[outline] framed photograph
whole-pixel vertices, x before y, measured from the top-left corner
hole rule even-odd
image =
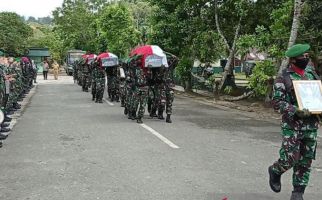
[[[301,110],[305,108],[309,110],[312,114],[321,114],[322,112],[322,85],[320,80],[311,80],[313,81],[307,80],[293,80],[293,83],[297,100],[299,108]]]

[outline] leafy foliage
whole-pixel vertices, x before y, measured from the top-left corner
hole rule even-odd
[[[271,61],[265,60],[267,61],[257,62],[256,65],[253,70],[253,74],[251,75],[249,79],[249,83],[248,87],[253,90],[254,90],[255,96],[260,97],[262,97],[266,95],[268,90],[268,81],[271,80],[276,73],[276,67],[275,67],[273,62]]]
[[[24,23],[21,17],[15,13],[7,12],[2,12],[0,15],[0,48],[4,50],[6,52],[13,55],[23,55],[26,53],[27,47],[27,40],[31,35],[32,37],[32,30],[28,25]]]
[[[115,53],[120,56],[127,56],[132,48],[139,43],[139,32],[135,29],[132,16],[130,10],[122,4],[110,5],[105,8],[98,19],[98,28],[100,36],[101,41],[103,41],[103,45],[110,51]]]

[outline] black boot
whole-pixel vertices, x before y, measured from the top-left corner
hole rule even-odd
[[[269,184],[271,188],[274,192],[279,193],[281,190],[281,175],[277,174],[273,171],[273,167],[271,165],[268,169],[269,177]]]
[[[128,119],[132,119],[132,114],[133,112],[132,111],[128,111]]]
[[[99,98],[98,103],[103,103],[102,99],[100,99]]]
[[[95,101],[95,96],[93,94],[92,101]]]
[[[0,134],[0,140],[4,140],[9,136],[7,135]]]
[[[151,109],[150,116],[151,118],[158,117],[156,113],[156,110],[155,109]]]
[[[141,117],[140,116],[137,120],[138,125],[139,124],[142,124],[143,122]]]
[[[290,200],[304,200],[303,197],[303,193],[299,192],[294,192],[293,190]]]
[[[136,112],[134,110],[132,113],[132,118],[130,119],[135,120],[136,118]]]
[[[292,193],[291,198],[290,200],[303,200],[303,195],[305,191],[305,188],[307,187],[303,186],[294,186],[294,189]]]
[[[163,120],[164,120],[163,113],[163,112],[159,110],[158,113],[158,119]]]
[[[128,110],[126,106],[124,109],[124,115],[127,115],[128,114]]]
[[[9,128],[1,128],[0,132],[4,132],[2,133],[6,132],[10,132],[12,130]]]
[[[167,114],[166,121],[168,123],[172,123],[171,116],[170,114]]]
[[[10,123],[2,123],[1,126],[3,128],[10,126]]]
[[[123,100],[121,102],[121,107],[125,107],[125,104]]]
[[[9,117],[5,117],[4,122],[11,122],[12,120],[13,119]]]

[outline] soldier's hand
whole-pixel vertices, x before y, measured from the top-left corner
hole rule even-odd
[[[305,108],[302,110],[297,109],[295,114],[299,117],[302,118],[306,118],[311,116],[311,114],[308,109]]]

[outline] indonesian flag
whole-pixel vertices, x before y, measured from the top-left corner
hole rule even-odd
[[[119,64],[118,58],[115,54],[108,52],[100,54],[97,58],[97,60],[100,64],[100,66],[104,67],[108,67],[115,66]]]
[[[160,47],[155,45],[145,45],[147,46],[143,46],[135,48],[130,54],[131,57],[137,55],[142,55],[142,61],[143,67],[149,67],[147,66],[155,67],[159,67],[162,65],[163,65],[168,68],[168,64],[166,55]]]
[[[91,55],[87,55],[86,58],[86,62],[84,63],[88,64],[92,64],[90,63],[94,62],[95,58],[96,60],[97,55],[93,54],[89,54]]]

